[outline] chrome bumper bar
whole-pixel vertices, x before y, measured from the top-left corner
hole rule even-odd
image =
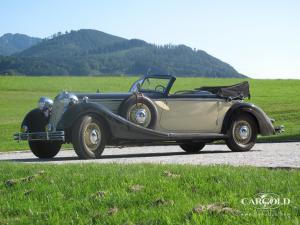
[[[12,136],[14,136],[14,140],[20,141],[24,140],[35,141],[50,140],[61,141],[65,141],[65,132],[63,131],[57,131],[55,132],[41,132],[23,133],[16,133]]]

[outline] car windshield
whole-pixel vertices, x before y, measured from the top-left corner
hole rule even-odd
[[[170,81],[170,78],[152,77],[146,77],[146,78],[136,81],[132,86],[130,90],[131,92],[135,92],[139,91],[144,92],[152,92],[165,93],[166,90]],[[138,87],[139,86],[141,87]]]

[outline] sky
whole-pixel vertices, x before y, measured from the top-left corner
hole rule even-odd
[[[151,43],[160,44],[184,44],[196,49],[200,49],[230,64],[241,73],[254,78],[269,79],[280,78],[284,79],[291,78],[300,79],[300,0],[292,0],[192,0],[106,0],[28,0],[24,1],[16,0],[0,0],[0,35],[7,33],[20,33],[43,38],[55,33],[86,28],[99,30],[111,34],[127,38],[139,38]]]

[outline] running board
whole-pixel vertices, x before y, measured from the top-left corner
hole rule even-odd
[[[175,140],[182,139],[224,139],[228,137],[227,135],[215,133],[167,133],[168,139],[172,140],[173,139],[177,139]]]
[[[153,146],[158,145],[156,146],[167,145],[178,145],[178,143],[189,141],[196,142],[211,142],[217,140],[223,140],[227,138],[228,138],[228,136],[223,134],[209,133],[201,133],[203,134],[195,133],[165,133],[164,137],[161,133],[159,137],[157,136],[151,136],[151,139],[149,135],[148,135],[143,138],[141,137],[133,139],[128,138],[124,139],[118,139],[112,140],[112,142],[108,145],[115,146],[119,146],[120,148],[124,147],[135,146]]]

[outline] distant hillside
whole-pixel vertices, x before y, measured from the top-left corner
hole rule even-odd
[[[103,47],[128,40],[98,31],[94,30],[80,30],[78,31],[71,31],[70,33],[66,33],[44,41],[38,45],[29,48],[18,54],[18,56],[25,57],[40,57],[45,58],[60,57],[58,58],[72,57],[75,55],[81,55],[88,52],[98,48]]]
[[[113,74],[138,75],[149,73],[170,74],[182,76],[221,77],[245,77],[240,74],[231,66],[212,56],[201,50],[196,50],[184,45],[169,45],[159,46],[148,43],[142,40],[134,39],[129,40],[94,30],[83,29],[78,31],[74,31],[56,36],[50,39],[46,39],[39,43],[21,52],[9,57],[0,57],[0,74],[50,75],[90,75]]]
[[[22,34],[15,34],[7,33],[0,37],[0,55],[5,55],[3,56],[11,55],[15,53],[20,52],[40,42],[43,39],[38,38],[30,37],[26,35]]]

